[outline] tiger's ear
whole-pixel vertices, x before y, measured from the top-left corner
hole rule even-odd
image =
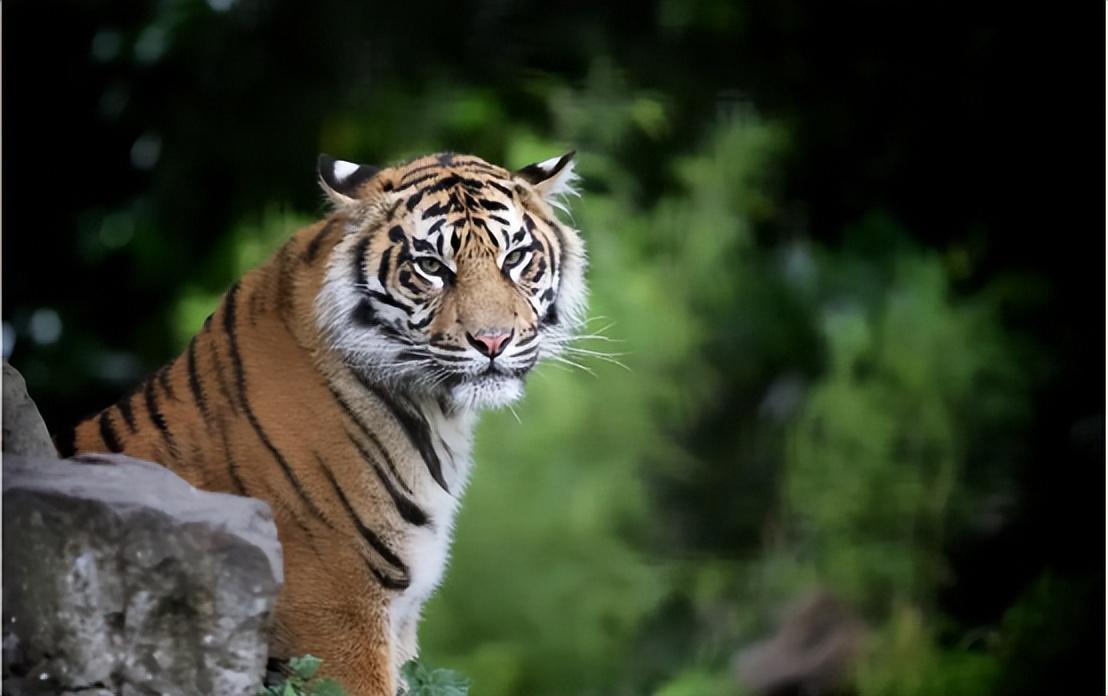
[[[362,185],[379,172],[380,168],[370,165],[361,165],[351,162],[336,159],[326,154],[319,154],[317,165],[321,186],[330,199],[337,205],[343,205],[348,204],[360,198],[359,191]]]
[[[561,204],[555,197],[567,194],[577,195],[575,184],[579,179],[574,168],[575,151],[571,151],[561,156],[529,165],[516,171],[515,175],[531,184],[540,195],[548,202],[557,205]]]

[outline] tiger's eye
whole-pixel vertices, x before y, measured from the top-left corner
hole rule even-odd
[[[514,266],[520,262],[524,255],[524,251],[520,249],[516,249],[508,254],[503,261],[503,267],[508,268]]]
[[[416,263],[420,271],[429,275],[438,275],[442,273],[444,266],[439,260],[431,257],[423,257],[416,260]]]

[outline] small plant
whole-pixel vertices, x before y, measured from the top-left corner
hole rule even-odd
[[[347,696],[346,692],[338,682],[330,678],[316,678],[322,660],[312,655],[291,658],[288,664],[291,674],[287,675],[281,683],[271,686],[264,686],[257,696]]]
[[[468,696],[470,681],[459,673],[449,669],[431,669],[414,660],[406,663],[402,668],[401,673],[407,684],[407,690],[403,696]]]

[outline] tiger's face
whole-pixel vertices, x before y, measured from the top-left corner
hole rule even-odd
[[[541,358],[556,355],[579,326],[584,304],[584,249],[577,231],[559,221],[551,208],[560,195],[573,192],[572,154],[510,172],[471,156],[440,154],[383,170],[320,157],[321,184],[338,206],[331,224],[345,224],[346,237],[334,250],[316,306],[318,322],[331,345],[341,352],[346,363],[375,382],[444,400],[456,409],[506,405],[521,396],[525,376]]]

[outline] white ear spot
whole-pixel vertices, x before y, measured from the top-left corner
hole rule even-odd
[[[360,165],[348,161],[336,160],[333,164],[333,175],[336,181],[341,182],[359,169]]]
[[[574,163],[575,151],[563,155],[530,165],[516,172],[517,176],[529,182],[540,195],[549,203],[562,210],[566,209],[563,198],[568,195],[579,195],[574,184],[580,179],[575,171]]]
[[[558,156],[536,164],[536,166],[540,168],[548,175],[551,173],[562,158]],[[572,166],[572,161],[568,166]]]
[[[558,172],[539,185],[544,197],[549,200],[555,197],[567,195],[579,195],[574,184],[580,179],[575,170],[575,162],[571,160],[563,164]],[[562,158],[554,158],[543,162],[538,165],[548,172],[553,171],[557,166]]]
[[[358,188],[378,173],[379,168],[369,165],[360,165],[349,161],[339,160],[325,154],[320,154],[317,163],[317,170],[321,185],[328,196],[335,204],[340,206],[348,204],[362,195]]]

